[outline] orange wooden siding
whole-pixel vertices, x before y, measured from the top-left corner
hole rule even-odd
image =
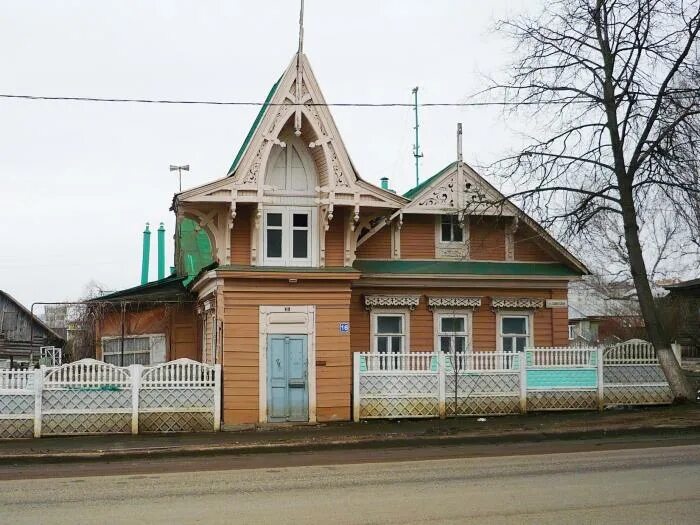
[[[391,259],[391,230],[387,225],[377,232],[359,247],[356,252],[356,257],[359,259]]]
[[[401,259],[435,259],[435,215],[406,215],[403,219],[403,225],[400,233],[401,251]]]
[[[329,225],[329,229],[325,234],[325,244],[326,256],[325,265],[328,267],[340,267],[344,266],[345,235],[344,229],[346,213],[342,210],[338,210],[334,218]]]
[[[247,265],[251,265],[251,224],[252,208],[249,206],[238,206],[237,213],[231,233],[231,264]]]
[[[498,217],[484,216],[470,216],[470,259],[475,260],[494,260],[501,261],[505,260],[505,234],[504,223],[502,219]]]
[[[364,309],[363,295],[385,294],[394,295],[421,295],[421,300],[416,309],[410,312],[410,351],[434,351],[434,333],[433,312],[427,307],[427,296],[482,296],[482,305],[472,310],[472,347],[474,351],[496,351],[498,347],[497,340],[497,313],[491,306],[491,297],[521,297],[546,299],[551,298],[565,299],[567,295],[566,289],[469,289],[462,288],[458,290],[446,288],[409,288],[393,289],[378,288],[378,289],[353,289],[350,312],[351,326],[351,348],[353,352],[370,350],[370,313]],[[534,310],[533,320],[534,342],[535,346],[566,346],[568,342],[568,312],[566,308],[542,308]]]
[[[519,261],[546,262],[556,261],[556,258],[542,246],[543,242],[539,238],[538,234],[530,228],[521,224],[516,232],[514,236],[514,260]]]
[[[172,360],[180,358],[189,358],[197,361],[200,357],[196,338],[197,322],[193,303],[186,303],[178,306],[165,306],[161,305],[148,308],[143,306],[137,311],[127,311],[124,318],[124,333],[126,337],[150,334],[164,334],[166,338],[167,360]],[[119,337],[121,333],[121,313],[116,305],[115,308],[106,312],[96,323],[96,358],[102,359],[101,337]]]
[[[350,403],[352,364],[349,335],[339,333],[339,323],[349,321],[350,286],[346,281],[302,281],[293,285],[284,280],[261,280],[226,279],[224,291],[224,345],[223,378],[224,388],[223,419],[226,424],[254,423],[258,421],[259,379],[259,305],[316,305],[316,412],[318,421],[346,420],[350,418]]]

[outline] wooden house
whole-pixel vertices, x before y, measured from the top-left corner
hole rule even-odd
[[[64,339],[43,322],[38,316],[12,297],[9,293],[0,289],[0,361],[3,366],[13,367],[19,365],[26,365],[33,359],[38,362],[40,347],[45,346],[63,347]]]
[[[215,264],[199,270],[187,287],[194,296],[193,314],[197,319],[198,358],[223,364],[223,421],[228,425],[264,422],[349,420],[351,416],[352,352],[365,351],[395,353],[418,351],[511,352],[530,346],[566,346],[568,342],[567,283],[587,273],[586,267],[536,223],[465,163],[457,160],[402,196],[364,181],[351,159],[305,54],[297,53],[271,91],[225,177],[175,195],[173,202],[179,228],[186,220],[208,235]],[[182,247],[176,242],[176,263],[179,276],[192,271],[183,265]]]

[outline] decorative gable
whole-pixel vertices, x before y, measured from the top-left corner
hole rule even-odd
[[[240,202],[263,202],[266,190],[264,174],[274,147],[287,147],[282,135],[284,130],[290,130],[306,144],[314,161],[318,175],[318,184],[315,191],[319,204],[355,206],[357,216],[360,206],[398,209],[408,200],[362,181],[355,170],[305,54],[295,54],[287,69],[271,91],[265,103],[226,178],[185,192],[177,196],[178,202],[228,201],[233,203]]]
[[[466,212],[470,214],[491,215],[515,215],[514,210],[509,209],[508,205],[502,202],[503,196],[489,185],[485,183],[484,179],[465,164],[455,162],[407,194],[413,200],[402,209],[400,213],[426,214]]]

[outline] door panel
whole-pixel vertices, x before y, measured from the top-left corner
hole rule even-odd
[[[270,335],[268,339],[268,418],[270,422],[283,421],[308,421],[308,392],[307,369],[307,335]]]

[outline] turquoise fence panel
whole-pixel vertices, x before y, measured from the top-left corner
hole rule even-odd
[[[566,369],[541,369],[527,370],[527,388],[532,390],[547,389],[586,388],[594,389],[597,388],[597,371],[594,369],[582,369],[578,368]]]
[[[366,372],[367,370],[366,356],[360,356],[359,360],[360,364],[360,371],[362,372]]]

